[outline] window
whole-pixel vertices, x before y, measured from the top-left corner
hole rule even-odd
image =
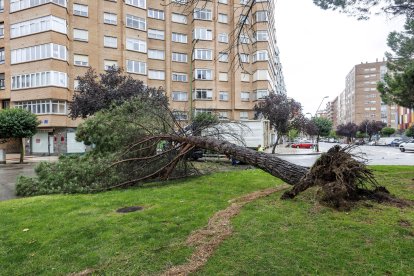
[[[185,15],[174,13],[172,13],[172,22],[174,22],[183,24],[187,24],[187,17]]]
[[[130,5],[144,9],[146,8],[146,0],[125,0],[125,3],[129,5]]]
[[[256,22],[267,22],[268,20],[268,15],[267,11],[263,11],[265,10],[261,11],[257,11],[255,15],[255,18]]]
[[[242,53],[238,56],[240,57],[240,61],[243,63],[249,63],[249,55],[247,54]]]
[[[28,1],[30,0],[10,0],[10,12],[13,12],[21,10],[26,9],[48,3],[53,3],[63,7],[67,7],[67,0],[34,0]],[[5,1],[1,0],[0,5]]]
[[[87,30],[75,29],[74,28],[73,35],[73,39],[75,40],[84,41],[88,41],[88,32]]]
[[[26,21],[17,23],[11,25],[11,38],[15,38],[18,37],[32,34],[46,31],[50,31],[50,30],[66,34],[67,32],[66,20],[51,15]]]
[[[251,0],[240,0],[240,4],[244,5],[248,5],[246,4]],[[256,2],[257,2],[257,1],[256,0]]]
[[[219,100],[222,101],[228,101],[229,99],[229,93],[225,91],[220,91],[219,94]]]
[[[73,4],[73,14],[79,16],[88,17],[88,6],[86,5],[77,4]]]
[[[257,100],[262,99],[263,99],[268,96],[268,91],[264,89],[259,89],[261,90],[256,90],[256,98]]]
[[[150,79],[161,80],[165,80],[165,73],[164,71],[156,70],[148,70],[148,78]]]
[[[160,20],[164,20],[165,18],[165,16],[164,11],[153,9],[148,9],[148,17],[151,18]]]
[[[5,75],[6,74],[2,73],[0,75],[0,89],[5,89]]]
[[[67,103],[66,101],[54,100],[34,100],[36,101],[15,102],[15,107],[18,108],[22,108],[27,110],[34,114],[59,114],[66,115],[67,113]]]
[[[195,8],[194,10],[193,17],[194,19],[207,20],[212,20],[212,11],[208,9]]]
[[[242,91],[241,94],[241,101],[249,101],[250,99],[250,94],[251,93]]]
[[[210,89],[195,89],[194,92],[194,99],[211,100],[212,100],[213,94],[212,90]]]
[[[161,50],[148,49],[148,58],[153,59],[164,60],[165,58],[165,51]]]
[[[250,24],[248,16],[246,15],[241,14],[239,18],[240,25],[241,24]]]
[[[11,64],[14,64],[39,60],[51,58],[56,59],[67,61],[67,48],[62,45],[51,43],[47,43],[49,44],[44,44],[23,48],[11,50]]]
[[[223,23],[228,23],[228,18],[227,14],[219,13],[218,16],[218,22]]]
[[[131,73],[142,74],[146,74],[146,63],[144,62],[137,61],[131,60],[127,60],[126,63],[127,72]]]
[[[250,80],[250,75],[246,73],[241,73],[241,81],[244,82],[249,82]]]
[[[219,119],[228,119],[228,112],[226,111],[219,111],[218,114]]]
[[[172,35],[172,41],[174,42],[183,43],[187,43],[187,36],[186,34],[176,33],[173,32]]]
[[[220,33],[218,36],[218,41],[222,43],[228,43],[229,39],[227,34],[225,33]]]
[[[75,91],[79,91],[79,81],[80,80],[76,79],[74,81],[74,89]]]
[[[172,100],[175,101],[188,101],[188,99],[187,92],[177,91],[173,91],[172,94]]]
[[[193,59],[198,60],[212,60],[213,58],[213,54],[211,49],[195,49]]]
[[[117,69],[118,67],[118,62],[113,60],[104,60],[104,70],[109,70],[110,68]]]
[[[117,25],[117,15],[112,13],[106,13],[105,11],[104,16],[104,23],[106,24]]]
[[[181,120],[187,120],[188,118],[188,116],[186,112],[182,111],[174,111],[172,112],[175,119],[180,121]]]
[[[82,55],[74,54],[74,65],[81,66],[89,66],[89,59],[87,55]]]
[[[267,61],[268,59],[268,51],[266,50],[262,50],[260,51],[256,51],[253,56],[253,62],[260,61]]]
[[[200,80],[212,80],[212,70],[210,69],[195,69],[195,71],[194,78]]]
[[[256,70],[253,75],[253,81],[266,80],[270,80],[270,76],[267,70]]]
[[[195,28],[193,32],[193,39],[206,40],[212,40],[212,30],[207,29],[203,28]]]
[[[248,118],[248,112],[246,111],[240,111],[240,119],[243,120],[247,120]]]
[[[220,72],[219,75],[219,81],[228,81],[228,73],[224,72]]]
[[[44,72],[38,72],[20,75],[16,75],[12,76],[12,90],[23,89],[40,87],[49,86],[54,86],[63,87],[67,88],[67,74],[63,72],[51,71]]]
[[[4,64],[5,62],[5,50],[4,48],[0,48],[0,64]]]
[[[160,40],[164,40],[165,38],[165,36],[164,31],[151,29],[148,29],[148,38],[156,39]]]
[[[4,12],[4,0],[0,0],[0,13],[3,12]]]
[[[181,82],[187,82],[188,80],[188,75],[184,73],[177,73],[173,72],[172,75],[172,81]]]
[[[255,37],[256,41],[268,41],[269,37],[268,36],[268,31],[262,30],[255,32]]]
[[[145,53],[147,50],[147,45],[146,41],[127,37],[126,42],[126,49],[129,50],[134,51],[141,52]]]
[[[108,36],[104,36],[104,47],[115,48],[117,48],[117,38],[115,37]]]
[[[248,35],[244,35],[242,33],[239,37],[239,42],[242,44],[246,44],[250,43],[250,40]]]
[[[2,103],[2,109],[6,109],[10,108],[10,100],[4,100],[3,98]]]
[[[228,62],[229,56],[229,54],[228,53],[220,52],[219,55],[219,61],[222,62]]]
[[[183,63],[187,62],[188,59],[187,54],[174,52],[172,54],[172,61],[179,62],[185,62]]]
[[[228,0],[219,0],[218,2],[222,4],[228,4]]]
[[[3,38],[4,36],[4,22],[1,22],[0,25],[0,38]]]
[[[139,17],[127,14],[126,17],[126,26],[132,28],[140,30],[146,30],[146,19],[144,18]]]

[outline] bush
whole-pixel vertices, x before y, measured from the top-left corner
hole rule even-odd
[[[111,156],[105,155],[98,156],[95,154],[87,154],[82,156],[64,156],[60,157],[58,162],[54,163],[44,162],[40,163],[35,169],[37,177],[31,178],[22,176],[18,178],[17,182],[16,191],[17,195],[22,196],[29,196],[45,194],[68,193],[88,193],[101,191],[120,181],[120,175],[115,173],[115,171],[108,168],[112,160]]]

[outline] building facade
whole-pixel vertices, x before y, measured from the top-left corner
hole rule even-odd
[[[362,63],[354,66],[350,72],[346,77],[345,85],[345,89],[335,100],[336,104],[332,104],[332,108],[337,109],[331,112],[336,114],[336,125],[348,123],[350,122],[358,125],[365,120],[381,121],[385,123],[390,127],[397,128],[398,124],[398,108],[394,105],[387,105],[382,102],[380,95],[377,89],[377,83],[382,80],[387,70],[385,61],[380,62]]]
[[[276,40],[273,14],[274,0],[257,0],[251,12],[247,13],[249,0],[228,0],[196,1],[198,6],[183,7],[180,0],[165,1],[157,0],[0,0],[0,82],[0,108],[17,107],[26,108],[38,115],[41,122],[38,133],[31,141],[31,153],[62,153],[81,150],[74,139],[74,132],[80,121],[67,118],[68,105],[76,91],[76,78],[85,73],[90,66],[100,73],[110,66],[122,67],[126,73],[152,87],[163,87],[170,100],[170,105],[178,119],[188,120],[191,115],[201,112],[214,112],[222,119],[237,120],[254,118],[253,109],[256,102],[272,91],[285,93],[285,89]],[[240,34],[234,31],[239,26],[241,21],[246,23]]]

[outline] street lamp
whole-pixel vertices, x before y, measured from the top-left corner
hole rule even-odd
[[[315,117],[317,117],[317,114],[324,100],[324,99],[329,98],[329,96],[325,96],[322,100],[315,113]]]

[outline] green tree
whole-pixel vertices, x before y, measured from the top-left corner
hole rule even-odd
[[[413,125],[405,131],[405,135],[408,137],[413,137],[414,139],[414,125]]]
[[[382,134],[388,137],[393,134],[394,134],[396,130],[393,128],[388,127],[384,127],[381,131]]]
[[[319,152],[319,143],[320,137],[325,137],[329,136],[330,132],[332,129],[332,121],[326,118],[322,117],[316,117],[312,118],[312,120],[313,123],[316,127],[316,151]]]
[[[299,136],[299,131],[296,129],[290,129],[288,133],[289,140],[292,141]]]
[[[23,138],[29,138],[36,134],[37,128],[40,123],[35,115],[24,109],[16,108],[6,109],[0,110],[0,139],[4,139],[19,138],[20,144],[20,163],[23,163],[24,157],[24,149]]]

